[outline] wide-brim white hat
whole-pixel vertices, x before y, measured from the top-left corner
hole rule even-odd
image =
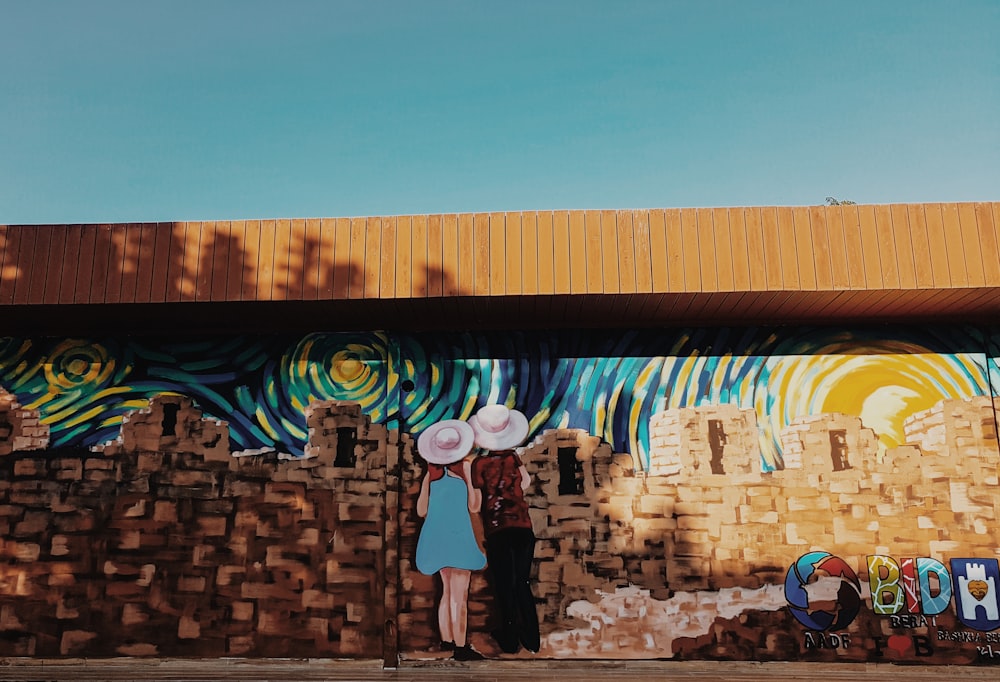
[[[472,427],[467,423],[461,420],[444,420],[431,425],[419,435],[417,444],[418,452],[427,462],[443,465],[454,463],[464,458],[472,449],[474,441],[474,433]]]
[[[523,444],[529,432],[529,426],[527,417],[519,411],[510,409],[502,405],[491,405],[481,408],[475,415],[468,420],[474,432],[476,445],[487,450],[503,450],[513,448]]]

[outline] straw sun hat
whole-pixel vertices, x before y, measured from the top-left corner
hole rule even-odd
[[[472,450],[474,439],[474,433],[472,427],[467,423],[461,420],[445,420],[433,424],[422,432],[418,437],[417,448],[420,455],[428,462],[441,465],[447,465],[463,459]]]
[[[480,409],[468,422],[474,432],[476,445],[487,450],[503,450],[513,448],[523,444],[529,432],[528,420],[524,414],[516,410],[512,410],[503,405],[489,405]]]

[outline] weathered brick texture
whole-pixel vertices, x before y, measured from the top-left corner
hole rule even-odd
[[[0,655],[73,656],[379,656],[401,651],[427,651],[436,648],[439,580],[417,572],[413,563],[420,524],[415,505],[425,467],[410,438],[372,423],[356,403],[323,402],[307,408],[308,456],[299,460],[271,453],[221,457],[226,424],[203,418],[188,398],[162,395],[124,422],[121,438],[95,451],[10,448],[0,462]],[[534,570],[536,599],[545,634],[576,632],[573,652],[634,656],[636,642],[603,629],[591,643],[583,633],[603,608],[638,609],[692,590],[754,589],[781,583],[792,561],[814,548],[834,551],[859,568],[868,553],[934,557],[994,555],[1000,499],[998,446],[994,412],[1000,400],[945,401],[905,422],[906,445],[881,451],[874,433],[854,417],[833,413],[795,419],[781,435],[786,469],[762,473],[753,415],[728,405],[671,410],[652,419],[654,463],[647,473],[598,438],[576,429],[547,430],[521,450],[532,481],[527,494],[537,539]],[[486,571],[474,573],[469,600],[469,632],[486,633],[496,624]],[[22,409],[9,400],[6,415]]]
[[[633,657],[636,644],[615,629],[584,635],[581,601],[591,602],[591,610],[609,608],[607,595],[640,594],[647,600],[662,600],[684,591],[761,588],[782,583],[789,566],[801,555],[816,548],[834,551],[861,568],[868,553],[889,552],[896,556],[932,556],[942,560],[959,548],[970,555],[991,555],[996,549],[995,521],[1000,510],[997,476],[1000,459],[990,399],[943,402],[906,422],[908,444],[880,453],[876,434],[856,417],[840,414],[811,415],[794,420],[781,434],[786,469],[762,473],[754,411],[723,405],[670,410],[652,419],[653,462],[648,472],[637,471],[629,454],[614,453],[609,445],[581,430],[550,430],[542,433],[520,453],[533,481],[527,494],[537,540],[533,586],[544,633],[575,632],[577,654]],[[414,508],[423,470],[408,449],[404,454],[401,518],[402,626],[404,650],[429,650],[437,644],[435,612],[439,589],[433,578],[419,575],[412,566],[419,524]],[[483,574],[475,574],[470,595],[470,632],[491,630],[491,592]]]
[[[0,456],[9,455],[15,451],[42,450],[49,446],[49,427],[39,421],[39,414],[37,410],[23,408],[13,395],[0,388]]]
[[[142,452],[196,453],[201,455],[208,461],[228,462],[230,458],[228,424],[219,420],[203,419],[201,411],[194,407],[193,401],[186,396],[165,394],[156,396],[150,400],[148,408],[136,411],[124,416],[120,437],[111,449],[129,452]]]
[[[226,424],[203,419],[187,397],[159,395],[146,410],[130,415],[118,440],[97,451],[16,452],[0,460],[0,523],[6,531],[0,546],[0,654],[7,655],[66,656],[223,656],[380,657],[383,643],[386,452],[398,446],[395,437],[362,415],[357,405],[329,402],[311,406],[306,420],[315,436],[308,459],[284,459],[273,453],[242,457],[220,456]],[[329,424],[353,429],[356,466],[336,466],[337,433]]]
[[[561,429],[545,431],[524,449],[522,459],[533,481],[527,493],[538,542],[536,549],[538,568],[536,597],[542,604],[543,621],[549,628],[565,626],[566,608],[573,600],[591,598],[598,589],[611,591],[617,586],[632,584],[649,585],[659,593],[665,593],[665,543],[671,520],[664,517],[661,510],[646,505],[642,479],[635,477],[631,456],[613,453],[609,445],[582,430]]]
[[[799,555],[814,549],[827,549],[862,567],[867,554],[886,551],[898,556],[929,556],[942,559],[960,549],[969,555],[992,555],[996,546],[995,524],[1000,512],[1000,488],[997,483],[1000,463],[994,412],[1000,401],[982,397],[964,401],[944,401],[910,418],[905,425],[907,444],[880,453],[876,434],[856,417],[840,414],[809,415],[794,420],[781,434],[785,468],[774,472],[714,475],[706,465],[692,466],[690,458],[710,458],[711,451],[693,446],[676,457],[688,465],[670,468],[665,476],[648,475],[645,486],[661,488],[662,504],[670,505],[678,528],[669,536],[667,577],[671,589],[754,587],[781,581],[787,568]],[[706,418],[717,418],[717,406],[679,410],[654,418],[654,437],[661,443],[696,442]],[[746,422],[740,419],[724,427],[742,434]],[[668,426],[697,433],[671,433],[663,429]]]
[[[743,409],[730,404],[671,409],[654,416],[650,422],[650,475],[675,475],[683,471],[721,475],[756,473],[760,472],[760,463],[756,412],[752,409]]]

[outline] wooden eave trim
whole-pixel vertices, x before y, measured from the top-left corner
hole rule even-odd
[[[928,319],[932,316],[996,317],[1000,285],[1000,203],[981,203],[594,211],[547,211],[382,217],[92,225],[0,225],[0,309],[10,321],[31,317],[26,308],[45,310],[90,306],[96,309],[173,304],[209,304],[231,309],[236,303],[322,305],[321,309],[352,311],[364,301],[361,326],[382,325],[388,316],[412,325],[434,327],[488,324],[496,312],[510,325],[545,317],[554,325],[594,326],[597,316],[606,324],[726,323],[730,322],[883,319]]]

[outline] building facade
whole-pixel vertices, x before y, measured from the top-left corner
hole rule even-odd
[[[539,651],[504,652],[490,634],[501,625],[496,582],[489,569],[473,571],[467,600],[469,644],[486,658],[524,660],[701,660],[984,665],[1000,660],[1000,444],[996,435],[1000,387],[1000,204],[971,204],[550,212],[321,220],[90,226],[9,226],[0,229],[0,305],[7,321],[0,362],[0,656],[32,658],[355,658],[408,666],[452,657],[442,638],[441,575],[420,573],[414,557],[423,526],[418,501],[428,465],[417,444],[420,433],[445,420],[468,422],[483,406],[500,405],[524,415],[529,426],[515,450],[527,474],[523,495],[535,537],[529,581],[541,632]],[[467,512],[477,542],[485,538],[479,513]]]

